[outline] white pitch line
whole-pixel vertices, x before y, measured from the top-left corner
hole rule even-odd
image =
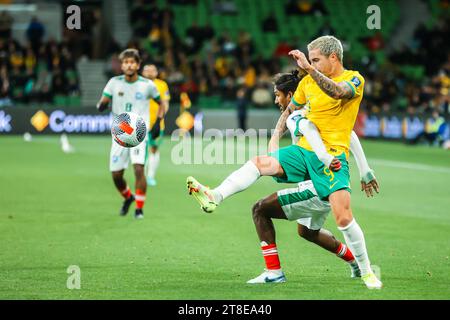
[[[404,169],[419,170],[427,171],[445,173],[449,173],[450,175],[450,168],[448,167],[436,166],[421,164],[407,162],[393,161],[378,159],[370,159],[367,161],[371,164],[390,167],[400,168]]]

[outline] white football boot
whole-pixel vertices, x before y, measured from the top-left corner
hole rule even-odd
[[[362,276],[361,278],[367,287],[367,288],[372,289],[381,289],[383,285],[382,283],[376,276],[373,272],[371,272],[367,274]]]
[[[281,270],[271,270],[265,269],[265,270],[262,274],[255,278],[248,281],[246,282],[249,284],[253,284],[272,283],[282,283],[286,282],[286,278],[284,274]]]

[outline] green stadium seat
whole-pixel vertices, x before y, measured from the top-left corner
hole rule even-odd
[[[64,107],[68,106],[68,97],[64,95],[55,95],[53,99],[53,103],[58,107]]]

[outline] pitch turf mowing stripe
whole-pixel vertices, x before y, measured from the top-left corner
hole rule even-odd
[[[278,197],[281,206],[290,205],[290,204],[310,199],[315,196],[310,190],[304,190],[306,191],[291,193],[285,194]]]
[[[370,163],[379,165],[383,166],[399,168],[406,169],[418,170],[429,171],[446,173],[450,173],[450,168],[439,166],[434,166],[422,164],[413,163],[409,162],[393,161],[378,159],[369,159]]]

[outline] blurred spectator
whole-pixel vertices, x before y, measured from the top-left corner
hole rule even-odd
[[[6,66],[2,66],[0,70],[0,107],[4,107],[11,106],[12,102],[10,98],[10,85],[8,77],[7,70]]]
[[[213,0],[212,7],[212,12],[215,14],[227,14],[232,15],[237,14],[237,8],[235,3],[231,0]]]
[[[252,94],[252,100],[253,104],[257,107],[267,107],[267,106],[272,104],[273,103],[272,94],[270,90],[263,86],[264,85],[258,84],[260,85],[257,85]]]
[[[287,57],[289,52],[294,49],[286,40],[282,40],[277,46],[273,54],[275,58],[276,57],[278,58],[281,57]]]
[[[424,137],[428,141],[429,145],[437,144],[442,145],[443,141],[443,134],[445,129],[446,123],[444,118],[440,116],[438,111],[433,111],[431,121],[426,126],[424,131],[417,135],[417,137],[412,140],[410,144],[416,144],[420,142]]]
[[[230,35],[226,30],[225,33],[224,31],[220,37],[219,36],[218,42],[221,47],[221,52],[225,55],[229,54],[233,54],[236,48],[236,44],[233,40]]]
[[[48,71],[42,64],[38,71],[36,82],[36,83],[33,90],[33,96],[36,100],[37,101],[43,103],[41,102],[51,103],[53,97],[51,91],[52,75]]]
[[[236,58],[240,61],[244,61],[250,59],[254,52],[254,45],[251,36],[248,32],[241,30],[239,33],[237,43],[238,44],[235,52]]]
[[[191,48],[191,53],[195,53],[194,54],[198,52],[202,46],[204,38],[203,30],[202,28],[198,26],[197,22],[193,22],[193,23],[187,30],[186,28],[186,32],[188,43]]]
[[[39,21],[37,17],[32,17],[32,18],[28,27],[26,31],[26,36],[32,47],[34,52],[37,53],[42,42],[43,38],[45,34],[45,28],[43,24]]]
[[[336,33],[335,29],[332,27],[329,21],[327,19],[318,31],[317,35],[316,33],[316,38],[321,36],[330,35],[335,35]],[[343,42],[341,38],[341,42]]]
[[[287,14],[310,15],[315,15],[319,16],[328,14],[328,13],[322,1],[323,0],[289,0],[285,8]]]
[[[272,13],[262,21],[262,30],[265,32],[277,32],[278,30],[278,24],[276,19],[273,13]]]
[[[286,6],[286,13],[289,14],[308,14],[312,13],[313,6],[311,0],[289,0]]]
[[[170,5],[171,4],[184,5],[195,5],[197,4],[197,0],[169,0]]]
[[[317,16],[327,15],[328,13],[328,12],[323,2],[323,0],[315,0],[313,6],[313,14]]]
[[[383,37],[381,33],[382,32],[376,32],[374,36],[361,38],[360,39],[369,50],[373,52],[383,49],[385,45]]]
[[[238,125],[242,130],[246,131],[247,127],[246,122],[247,124],[247,114],[248,100],[246,96],[247,93],[245,88],[242,87],[237,90],[236,101],[237,113],[238,121]]]
[[[12,16],[6,11],[1,11],[0,14],[0,39],[8,39],[12,36],[11,35],[13,20]]]
[[[52,82],[51,87],[52,85],[52,88],[53,94],[58,95],[67,95],[66,83],[67,83],[65,78],[63,74],[60,69],[55,69],[53,73]]]

